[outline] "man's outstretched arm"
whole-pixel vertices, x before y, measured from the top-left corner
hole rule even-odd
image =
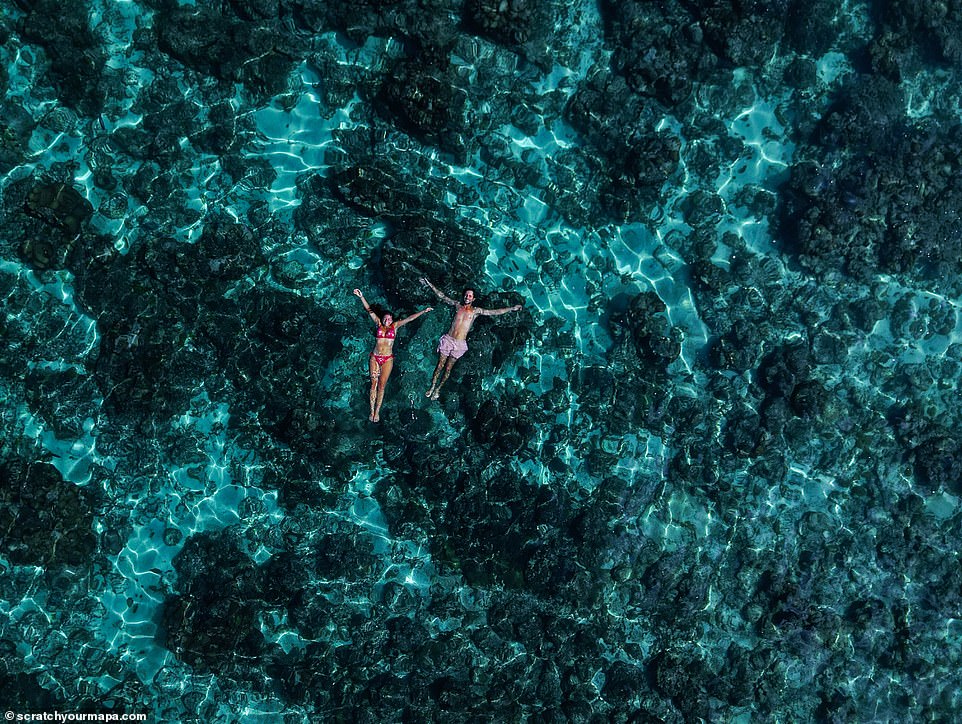
[[[436,294],[439,299],[448,304],[454,306],[458,306],[458,302],[447,296],[442,292],[432,283],[426,278],[421,278],[420,281],[423,285],[428,287]]]
[[[476,310],[480,315],[487,316],[497,316],[522,309],[523,305],[518,304],[510,307],[489,310],[476,308]]]

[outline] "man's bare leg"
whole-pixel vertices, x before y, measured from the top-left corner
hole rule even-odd
[[[433,394],[429,395],[431,399],[436,400],[438,399],[441,388],[448,379],[452,369],[457,359],[450,357],[445,366],[445,370],[443,376],[440,381],[436,386],[432,386]],[[435,377],[438,376],[436,372]]]
[[[437,399],[436,390],[439,376],[446,363],[448,360],[448,356],[444,355],[439,355],[439,360],[433,374],[431,385],[425,396],[428,398]]]

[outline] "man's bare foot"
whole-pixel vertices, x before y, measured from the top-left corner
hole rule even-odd
[[[376,414],[372,417],[372,421],[375,423],[378,423],[380,418],[378,414]]]
[[[374,414],[372,412],[369,416],[369,421],[374,422],[375,420]]]

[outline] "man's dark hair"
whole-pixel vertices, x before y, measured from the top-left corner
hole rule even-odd
[[[467,295],[465,294],[469,291],[473,292],[475,296],[477,296],[477,292],[475,288],[471,287],[466,287],[463,291],[462,295]]]

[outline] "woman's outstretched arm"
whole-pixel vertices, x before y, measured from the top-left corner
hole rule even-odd
[[[433,307],[428,307],[399,321],[395,322],[394,326],[398,328],[416,319],[426,313],[433,311]]]
[[[365,310],[370,316],[374,323],[380,325],[381,321],[377,316],[371,309],[369,304],[359,289],[354,289],[353,294],[358,297],[361,301],[363,305]]]

